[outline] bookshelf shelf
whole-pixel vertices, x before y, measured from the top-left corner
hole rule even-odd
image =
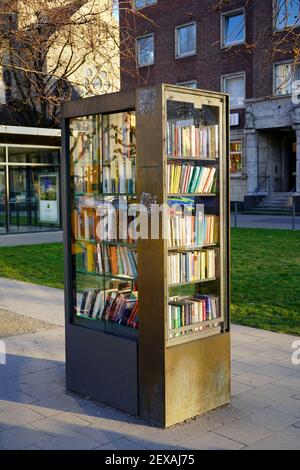
[[[86,271],[87,270],[76,269],[76,273],[91,276],[96,276],[100,278],[109,279],[116,279],[133,282],[137,280],[138,279],[137,277],[133,277],[121,275],[117,274],[117,275],[110,273],[101,273]]]
[[[124,242],[114,241],[104,241],[103,243],[106,245],[114,246],[118,246],[127,247],[133,249],[137,249],[137,244]]]
[[[219,159],[202,158],[198,157],[182,157],[166,156],[167,160],[179,162],[188,161],[201,162],[205,162],[207,163],[212,162],[210,163],[215,164],[219,163]]]
[[[212,194],[188,193],[169,193],[168,196],[168,198],[185,197],[214,197],[218,196],[216,194]]]
[[[136,196],[136,194],[132,193],[107,193],[103,192],[102,195],[104,197],[114,197],[112,196],[119,197],[124,197],[135,198]]]
[[[118,197],[126,197],[135,198],[136,196],[136,194],[132,193],[103,193],[99,194],[99,192],[94,192],[90,193],[84,192],[78,192],[73,195],[76,197],[86,196],[91,197],[95,196],[99,197],[100,196],[104,198],[105,197],[113,197],[111,196]]]
[[[115,241],[104,241],[92,239],[87,239],[78,238],[74,239],[75,242],[95,244],[93,245],[95,245],[103,243],[105,245],[114,246],[118,246],[127,247],[133,249],[137,249],[137,244],[125,242]]]
[[[62,106],[62,166],[65,267],[66,365],[66,383],[68,389],[130,413],[163,427],[168,427],[228,403],[230,399],[229,242],[229,99],[227,95],[162,84],[140,89],[68,102]],[[151,204],[160,208],[157,220]]]
[[[171,288],[185,286],[199,284],[201,284],[216,281],[217,279],[215,276],[214,278],[204,279],[201,280],[201,279],[185,282],[171,284],[170,282],[169,286]]]
[[[209,243],[211,244],[206,244],[199,246],[187,246],[173,247],[169,247],[168,250],[170,252],[174,252],[181,251],[185,252],[186,251],[197,251],[205,249],[214,247],[218,247],[218,244],[214,243]]]

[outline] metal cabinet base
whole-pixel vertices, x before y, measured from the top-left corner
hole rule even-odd
[[[167,427],[191,418],[226,404],[230,403],[230,332],[225,334],[212,336],[199,341],[171,348],[166,351],[166,407],[165,426]]]
[[[69,325],[67,329],[66,348],[67,388],[72,391],[91,398],[103,403],[117,408],[132,414],[137,415],[138,413],[137,342],[133,340],[126,339],[73,325]]]

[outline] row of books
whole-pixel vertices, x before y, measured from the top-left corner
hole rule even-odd
[[[199,247],[203,245],[214,244],[218,243],[219,237],[219,217],[212,215],[204,215],[200,213],[196,215],[185,215],[174,213],[176,214],[170,214],[169,221],[169,248],[190,247],[196,246]]]
[[[128,326],[137,329],[139,321],[138,316],[138,297],[137,292],[121,293],[117,289],[108,291],[92,288],[85,290],[82,295],[79,309],[78,309],[77,314],[84,317],[96,320],[100,320],[114,322],[124,326]]]
[[[90,273],[97,273],[102,274],[104,273],[135,278],[138,276],[137,268],[137,253],[125,246],[113,246],[87,243],[83,242],[80,242],[75,245],[75,251],[77,263],[77,269],[85,270]]]
[[[167,167],[167,177],[168,193],[177,194],[175,193],[192,194],[192,193],[199,194],[209,194],[216,191],[216,176],[217,172],[215,167],[206,167],[187,164],[169,164]]]
[[[136,190],[135,163],[135,159],[124,158],[121,156],[119,156],[107,164],[103,168],[103,193],[115,193],[134,194]]]
[[[167,124],[167,155],[174,157],[188,157],[214,159],[219,158],[219,126],[215,125],[203,127],[197,127],[194,125],[177,125],[180,124],[186,124],[183,122],[176,122],[169,121]]]
[[[168,258],[168,277],[170,285],[190,282],[210,280],[216,278],[218,273],[217,266],[217,250],[213,249],[206,249],[208,250],[203,250],[187,252],[169,253]]]
[[[177,206],[175,205],[169,208],[169,216],[168,239],[170,248],[194,246],[198,247],[204,244],[214,244],[219,242],[219,217],[214,215],[204,215],[200,213],[194,216],[191,208],[190,213],[185,213]],[[128,212],[127,207],[123,209],[120,206],[111,216],[110,222],[111,228],[107,226],[107,233],[101,233],[100,217],[97,214],[97,209],[92,207],[80,207],[82,208],[73,210],[72,225],[73,237],[77,240],[93,241],[102,239],[107,241],[116,242],[120,241],[132,244],[135,242],[133,229],[128,229],[133,220],[133,216],[128,216]]]
[[[72,229],[73,235],[75,239],[92,240],[98,240],[98,230],[99,218],[97,215],[97,207],[82,207],[73,209],[72,216]]]
[[[105,272],[109,272],[115,275],[127,276],[131,277],[136,278],[138,274],[137,267],[137,252],[127,247],[119,246],[110,246],[104,245],[104,257],[102,263],[103,263]]]
[[[189,325],[203,323],[211,320],[220,319],[219,297],[198,294],[190,298],[180,297],[174,297],[169,299],[168,318],[169,330],[179,329]],[[200,325],[200,330],[203,329]]]
[[[122,241],[123,242],[134,243],[134,234],[131,226],[134,216],[128,214],[129,208],[135,204],[127,204],[127,201],[123,201],[124,198],[115,198],[104,203],[95,201],[93,206],[86,206],[80,205],[73,209],[72,224],[73,236],[75,239],[92,240]]]

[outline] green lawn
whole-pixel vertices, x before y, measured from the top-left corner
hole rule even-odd
[[[278,230],[250,229],[233,229],[232,235],[232,322],[240,324],[280,332],[300,335],[300,232],[295,232]]]
[[[300,232],[294,232],[277,230],[249,229],[232,229],[232,321],[236,323],[281,332],[300,335]],[[0,248],[0,276],[59,288],[63,288],[63,249],[62,244],[50,244],[39,246]]]
[[[0,276],[4,277],[52,287],[63,288],[63,245],[58,243],[53,244],[28,246],[10,247],[4,247],[0,248]]]

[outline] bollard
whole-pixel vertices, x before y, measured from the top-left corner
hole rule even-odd
[[[239,203],[235,202],[235,228],[237,228],[238,222],[238,204]]]
[[[293,208],[292,223],[292,230],[295,231],[296,229],[296,204],[294,200],[293,201]]]

